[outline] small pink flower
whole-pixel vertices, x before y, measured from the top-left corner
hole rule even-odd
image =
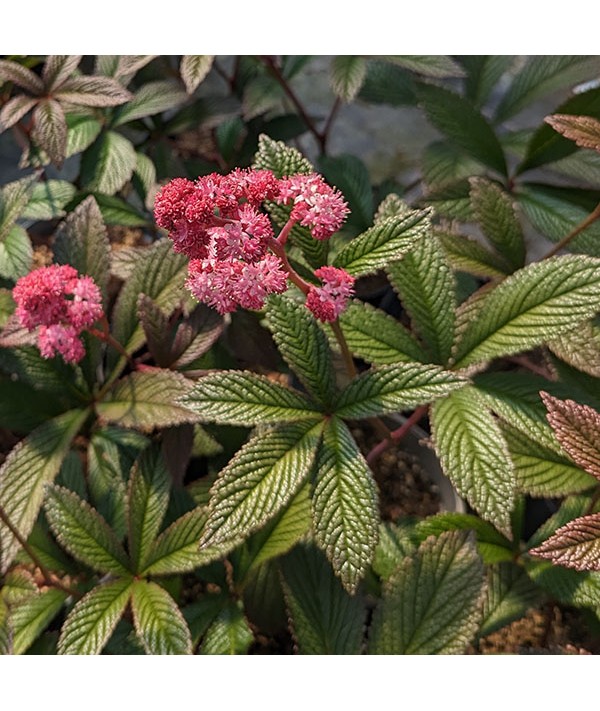
[[[38,335],[38,345],[41,355],[46,359],[54,357],[58,352],[67,363],[77,363],[85,356],[85,350],[83,344],[78,336],[79,332],[71,325],[56,324],[48,326],[41,326]]]
[[[315,275],[323,282],[323,287],[311,287],[306,300],[306,307],[320,320],[326,322],[334,322],[345,309],[353,293],[354,278],[344,270],[330,266],[323,266],[315,271]]]

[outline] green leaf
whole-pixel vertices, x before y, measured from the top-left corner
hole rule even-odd
[[[160,447],[155,445],[144,450],[132,469],[129,482],[128,495],[128,530],[129,552],[135,571],[139,573],[145,567],[159,531],[169,503],[170,483],[166,466]]]
[[[24,653],[58,613],[62,607],[67,597],[66,593],[55,588],[50,588],[30,598],[12,611],[11,616],[13,631],[13,654],[19,655]]]
[[[33,256],[33,248],[27,231],[19,225],[13,225],[4,238],[0,242],[0,276],[14,281],[28,273],[31,267]]]
[[[12,640],[13,636],[12,627],[12,623],[9,616],[9,611],[8,607],[1,596],[0,598],[0,656],[8,655],[12,653]]]
[[[464,387],[467,381],[454,373],[446,371],[435,365],[425,365],[418,363],[400,363],[371,369],[355,378],[341,393],[335,406],[336,414],[340,417],[351,419],[360,419],[410,409],[449,394],[456,389]]]
[[[35,176],[9,183],[0,188],[0,241],[3,241],[13,228],[15,222],[22,214],[29,200],[35,181]]]
[[[529,550],[530,554],[551,560],[555,564],[581,571],[591,570],[600,571],[600,512],[580,517],[569,522],[557,530],[551,537],[535,548]]]
[[[463,222],[467,222],[473,220],[473,216],[470,198],[470,185],[467,179],[462,179],[435,189],[428,192],[426,196],[423,198],[422,203],[433,208],[436,214]]]
[[[254,636],[239,605],[232,601],[228,601],[209,627],[205,635],[199,653],[206,655],[227,655],[246,654],[250,646],[254,641]]]
[[[106,131],[86,150],[82,157],[81,166],[81,179],[83,184],[88,190],[112,195],[119,191],[131,180],[137,159],[134,146],[127,138],[113,131]]]
[[[36,183],[33,188],[29,202],[21,214],[21,218],[35,220],[51,220],[65,215],[65,207],[72,199],[76,193],[76,189],[72,183],[64,180],[51,180],[44,182]]]
[[[471,200],[475,216],[481,227],[483,233],[499,253],[509,262],[514,270],[524,266],[526,253],[524,238],[512,199],[496,184],[484,178],[471,178]]]
[[[427,539],[413,556],[406,559],[384,584],[382,599],[374,614],[369,643],[369,653],[374,654],[462,654],[476,632],[481,614],[479,608],[484,585],[483,568],[471,536],[463,532],[452,531]]]
[[[547,344],[548,348],[559,358],[574,368],[595,377],[600,377],[600,328],[588,320],[580,324],[574,330],[564,333]]]
[[[281,86],[277,80],[269,74],[257,75],[245,85],[242,104],[242,115],[246,122],[248,122],[277,108],[285,95]]]
[[[503,175],[507,174],[506,160],[501,146],[492,127],[485,117],[466,99],[453,92],[431,84],[420,84],[418,91],[418,97],[430,122],[444,135],[473,158]]]
[[[464,77],[464,71],[461,66],[448,56],[436,55],[394,55],[385,57],[386,60],[411,71],[427,77],[437,78],[458,77]]]
[[[437,231],[435,233],[443,248],[448,262],[455,270],[467,272],[474,275],[492,279],[503,278],[509,273],[510,269],[503,259],[482,246],[477,240],[463,235]]]
[[[570,330],[582,321],[593,316],[600,308],[600,261],[590,258],[569,255],[553,258],[527,266],[510,276],[487,295],[478,314],[466,329],[455,353],[455,366],[460,368],[499,356],[508,355],[529,349]]]
[[[582,572],[558,566],[546,561],[529,560],[525,559],[525,563],[527,572],[534,583],[546,591],[555,599],[570,606],[591,608],[597,615],[600,611],[600,572],[594,571],[588,571]]]
[[[230,540],[237,540],[258,529],[285,507],[289,503],[311,471],[321,434],[322,424],[309,422],[289,424],[256,436],[240,449],[229,463],[220,473],[211,491],[208,520],[200,545],[205,547]]]
[[[382,61],[369,60],[367,67],[367,73],[358,97],[361,100],[377,104],[387,104],[393,106],[403,106],[416,104],[416,84],[414,76],[406,70]]]
[[[387,580],[404,559],[405,557],[413,554],[417,550],[413,538],[411,526],[392,523],[386,521],[379,524],[379,538],[372,565],[373,571],[382,581]]]
[[[409,205],[396,193],[389,193],[379,204],[373,219],[375,225],[385,221],[387,218],[401,216],[409,214],[412,211]]]
[[[424,150],[422,160],[423,180],[431,189],[438,189],[450,185],[459,180],[483,173],[485,168],[482,164],[464,153],[461,149],[454,144],[443,141],[435,141],[427,146]]]
[[[588,78],[596,76],[598,71],[598,61],[595,57],[571,55],[556,55],[552,56],[536,56],[530,57],[527,63],[517,75],[498,106],[496,113],[496,119],[502,121],[518,113],[536,99],[540,97]]]
[[[302,305],[282,296],[274,295],[267,300],[266,320],[280,353],[312,396],[319,402],[327,405],[331,403],[335,392],[335,376],[332,363],[332,355],[325,334],[309,311]]]
[[[115,535],[106,522],[92,507],[74,493],[62,487],[51,485],[48,489],[45,511],[52,531],[63,547],[77,559],[96,570],[103,572],[110,572],[119,575],[127,574],[130,568],[128,558]]]
[[[86,594],[73,608],[66,619],[62,628],[58,644],[58,654],[96,655],[100,654],[115,629],[125,610],[130,599],[132,590],[132,580],[128,577],[99,585]]]
[[[132,97],[129,91],[123,88],[119,82],[110,78],[95,76],[79,76],[69,79],[55,96],[58,100],[79,106],[103,108],[117,106],[128,102]]]
[[[192,387],[192,382],[178,373],[162,369],[149,372],[134,372],[118,381],[102,401],[96,404],[96,412],[102,421],[114,423],[127,428],[132,428],[145,432],[150,432],[157,427],[167,427],[185,423],[193,423],[199,420],[199,416],[179,401],[181,398],[189,393]]]
[[[117,78],[126,86],[136,73],[154,59],[156,55],[96,55],[95,73]]]
[[[318,165],[319,169],[330,185],[334,185],[340,190],[348,204],[350,213],[346,221],[346,228],[355,228],[358,233],[366,229],[373,223],[373,192],[369,173],[363,162],[355,156],[347,154],[343,154],[335,157],[323,156],[319,158]]]
[[[325,552],[342,584],[350,593],[354,593],[372,561],[377,543],[379,512],[377,488],[371,472],[348,428],[342,421],[334,416],[325,427],[323,441],[318,453],[316,481],[313,497],[313,524],[317,544]]]
[[[401,261],[390,264],[386,269],[392,285],[399,294],[403,306],[409,314],[413,328],[421,337],[430,355],[430,362],[446,365],[450,357],[455,333],[456,285],[454,275],[447,262],[439,241],[431,234],[419,242]]]
[[[330,69],[331,73],[331,83],[334,94],[339,98],[346,102],[350,102],[354,100],[360,90],[366,75],[367,67],[365,59],[359,56],[341,55],[333,58]]]
[[[67,116],[67,124],[68,128],[67,135],[66,158],[82,152],[94,143],[102,129],[102,124],[93,116],[71,114]]]
[[[502,77],[511,67],[515,61],[515,56],[497,55],[482,56],[472,55],[457,57],[460,64],[468,71],[465,85],[467,97],[477,106],[482,106],[486,101]]]
[[[11,98],[5,103],[0,111],[0,133],[13,126],[31,110],[37,103],[36,99],[23,95],[18,95]]]
[[[29,598],[39,593],[39,589],[32,574],[26,570],[17,568],[8,573],[5,577],[2,588],[0,592],[0,599],[10,606],[14,606],[22,603]]]
[[[299,545],[282,560],[283,586],[293,634],[300,654],[320,654],[343,655],[359,654],[361,650],[365,618],[365,608],[360,595],[351,596],[346,593],[323,554],[312,546]]]
[[[486,592],[483,602],[483,617],[479,631],[479,638],[484,637],[524,616],[529,609],[539,604],[540,593],[537,587],[533,585],[522,568],[509,563],[490,566],[487,570],[487,585]]]
[[[179,69],[181,77],[185,85],[188,94],[192,94],[199,85],[208,74],[212,66],[214,56],[210,55],[184,55],[181,60]]]
[[[431,209],[412,211],[408,214],[389,218],[375,225],[362,234],[350,241],[338,254],[334,262],[335,266],[344,269],[354,276],[361,276],[375,272],[380,268],[386,266],[392,261],[400,259],[431,231]]]
[[[52,162],[61,167],[65,157],[67,137],[67,127],[65,115],[63,109],[59,103],[52,99],[44,99],[38,103],[33,112],[33,124],[32,137],[37,145],[45,151]]]
[[[94,196],[99,206],[103,218],[107,225],[116,225],[130,227],[144,227],[148,225],[148,219],[132,206],[119,197],[108,195],[98,192]]]
[[[308,174],[312,173],[314,169],[312,165],[297,149],[289,147],[282,141],[275,141],[264,134],[260,134],[258,141],[258,150],[255,156],[253,167],[257,169],[267,169],[272,171],[278,179],[291,175],[298,174]]]
[[[148,654],[192,654],[192,647],[190,631],[177,605],[165,590],[155,583],[136,580],[133,584],[131,605],[136,632]]]
[[[431,410],[432,438],[444,472],[452,482],[459,493],[486,519],[491,521],[500,531],[510,531],[510,515],[514,501],[516,483],[512,464],[500,428],[474,388],[468,387],[435,402]]]
[[[146,155],[138,151],[136,153],[136,164],[133,177],[136,188],[144,200],[155,186],[157,179],[156,169],[152,160]],[[139,183],[141,190],[137,188],[136,178]]]
[[[310,400],[299,392],[279,384],[263,376],[244,371],[222,371],[202,377],[180,402],[193,411],[197,413],[202,421],[212,421],[222,424],[249,426],[289,421],[309,420],[318,421],[323,417]]]
[[[161,80],[146,83],[137,91],[129,102],[116,111],[113,123],[115,127],[138,119],[147,117],[170,110],[186,101],[187,93],[181,89],[179,84],[168,80]]]
[[[103,436],[103,430],[91,436],[87,451],[87,459],[88,465],[87,482],[90,494],[90,501],[111,527],[119,538],[124,537],[127,529],[126,515],[127,493],[123,473],[126,469],[121,462],[119,449],[116,444]]]
[[[366,302],[352,301],[338,319],[350,351],[355,355],[375,365],[386,365],[401,362],[427,362],[428,358],[420,345],[413,337],[410,331],[397,320],[383,311],[375,308]]]
[[[0,469],[0,505],[11,522],[24,538],[28,537],[38,516],[44,496],[44,486],[55,478],[69,449],[71,442],[88,416],[88,410],[73,410],[49,421],[35,430],[11,451]],[[20,546],[13,534],[0,523],[1,573],[6,572]]]
[[[107,299],[107,291],[110,274],[110,245],[106,228],[103,222],[99,208],[94,198],[89,196],[75,208],[61,225],[57,231],[53,248],[55,259],[59,264],[70,264],[81,274],[86,274],[92,277],[102,292],[105,303]]]

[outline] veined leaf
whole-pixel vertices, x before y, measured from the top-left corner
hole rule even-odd
[[[600,151],[600,121],[595,118],[587,116],[572,116],[561,114],[555,114],[546,118],[545,121],[557,131],[566,137],[574,141],[579,146],[585,148],[589,148]]]
[[[377,541],[379,514],[377,488],[371,472],[348,428],[342,421],[333,417],[325,428],[323,439],[317,458],[317,472],[315,489],[313,495],[313,521],[316,540],[320,548],[324,550],[342,584],[351,593],[355,592],[373,558]]]
[[[591,570],[600,571],[600,512],[580,517],[559,528],[554,535],[535,548],[529,550],[530,554],[551,560],[553,563],[581,571]]]
[[[146,154],[136,151],[136,165],[134,171],[134,183],[143,200],[145,200],[157,181],[156,169],[152,160]],[[138,188],[138,182],[141,190]]]
[[[265,377],[250,372],[234,371],[226,371],[207,375],[199,379],[187,395],[179,401],[196,413],[202,421],[212,421],[222,424],[249,426],[287,421],[310,420],[320,420],[322,416],[313,403],[301,393],[281,385]]]
[[[336,414],[340,417],[351,419],[365,418],[409,409],[429,402],[465,386],[466,382],[463,378],[436,365],[425,365],[418,363],[400,363],[371,369],[352,380],[339,396],[335,408]]]
[[[493,522],[500,531],[510,531],[510,515],[514,501],[516,483],[512,464],[500,428],[474,388],[468,386],[437,401],[431,408],[431,424],[433,441],[444,471],[457,490],[484,518]]]
[[[515,56],[497,55],[479,56],[475,55],[459,56],[458,61],[468,71],[465,85],[467,97],[477,106],[482,106],[506,71],[510,69],[515,60]]]
[[[591,608],[597,615],[600,610],[600,571],[578,571],[560,566],[546,561],[540,561],[536,559],[525,559],[525,565],[528,574],[534,583],[550,594],[552,598],[571,606]]]
[[[32,136],[36,144],[47,153],[51,161],[61,167],[65,157],[67,137],[67,126],[64,111],[60,104],[53,99],[44,99],[38,103],[33,112],[33,125]]]
[[[87,450],[87,460],[88,464],[87,483],[90,495],[90,502],[103,517],[114,531],[119,539],[125,536],[127,529],[126,513],[127,501],[127,491],[122,470],[126,470],[122,463],[118,446],[103,435],[102,430],[91,436]]]
[[[136,632],[148,654],[192,654],[192,648],[190,631],[177,605],[166,591],[154,582],[136,581],[133,583],[131,604]]]
[[[511,198],[496,184],[484,178],[471,178],[471,199],[475,215],[485,236],[502,256],[509,261],[514,270],[524,266],[526,249],[522,232]]]
[[[277,108],[285,95],[284,91],[279,83],[274,77],[269,74],[259,74],[248,81],[244,88],[242,104],[242,113],[243,117],[247,122]]]
[[[61,225],[56,234],[53,249],[56,261],[60,264],[70,264],[81,274],[86,274],[91,276],[99,287],[106,302],[108,282],[110,274],[110,247],[107,231],[97,204],[94,197],[90,196],[80,203]]]
[[[393,106],[414,106],[416,102],[416,83],[414,75],[402,68],[383,61],[375,61],[371,59],[368,63],[366,77],[359,94],[359,98],[370,103],[381,104],[387,104]]]
[[[116,225],[128,227],[143,227],[148,225],[148,219],[134,207],[121,198],[116,196],[97,192],[94,196],[100,208],[103,218],[107,225]]]
[[[224,328],[224,318],[214,310],[203,304],[198,304],[187,319],[180,324],[175,333],[172,346],[173,354],[176,358],[173,366],[179,368],[185,367],[208,351],[220,336]]]
[[[162,369],[149,372],[135,372],[118,381],[104,399],[96,404],[97,415],[104,421],[117,424],[123,427],[149,432],[158,427],[166,427],[186,423],[193,423],[199,421],[199,416],[179,401],[192,389],[192,382],[176,372]]]
[[[430,122],[447,137],[472,157],[501,174],[506,176],[507,170],[505,157],[501,146],[492,127],[485,117],[466,99],[453,92],[431,84],[420,84],[418,91],[418,97]]]
[[[122,616],[131,596],[133,582],[131,578],[124,578],[99,585],[86,594],[74,607],[64,622],[58,644],[58,654],[80,654],[95,655],[100,654]]]
[[[420,345],[414,338],[409,330],[391,316],[365,302],[353,301],[339,317],[341,327],[350,351],[355,355],[375,365],[387,365],[402,362],[427,362],[427,356]]]
[[[19,225],[13,225],[4,238],[0,243],[0,276],[15,281],[19,278],[26,275],[30,271],[33,255],[33,250],[30,238],[26,230]]]
[[[455,366],[460,368],[498,356],[516,353],[538,345],[571,329],[582,321],[593,316],[600,308],[600,260],[578,256],[567,255],[532,264],[518,271],[499,285],[487,296],[477,316],[465,331],[455,353]]]
[[[532,548],[542,544],[545,540],[549,538],[561,527],[576,518],[590,512],[594,506],[592,495],[588,494],[571,495],[564,499],[557,511],[545,521],[535,532],[527,543],[528,548]]]
[[[387,580],[404,559],[415,552],[417,547],[415,543],[411,525],[396,524],[386,521],[379,524],[379,538],[372,565],[373,571],[382,581]]]
[[[439,78],[452,77],[464,77],[464,71],[461,66],[448,56],[438,55],[394,55],[385,57],[386,60],[404,68],[427,77]]]
[[[136,73],[154,59],[156,55],[97,55],[95,66],[95,73],[117,78],[126,86]]]
[[[19,655],[24,653],[58,613],[66,600],[67,594],[57,588],[50,588],[30,598],[15,608],[11,614],[11,619],[13,631],[13,654]]]
[[[325,654],[344,655],[359,654],[361,650],[365,618],[365,609],[360,595],[351,596],[346,593],[323,554],[313,546],[299,545],[282,560],[283,586],[293,634],[300,654]]]
[[[101,134],[97,140],[86,150],[82,157],[81,168],[81,176],[84,186],[89,190],[112,195],[119,191],[131,178],[136,165],[136,153],[133,144],[125,137],[113,131],[108,131]]]
[[[84,115],[67,115],[67,122],[68,129],[67,136],[66,157],[70,157],[83,151],[93,144],[102,129],[102,124],[94,116]]]
[[[1,596],[0,598],[0,656],[8,655],[12,653],[12,643],[13,639],[12,624],[9,615],[9,608]]]
[[[374,224],[378,224],[385,221],[387,218],[392,217],[401,216],[409,214],[412,210],[408,204],[396,193],[389,193],[381,202],[378,206],[373,219]]]
[[[44,496],[44,485],[53,481],[59,470],[72,441],[88,415],[88,410],[73,410],[45,423],[35,430],[11,451],[0,469],[0,505],[11,522],[25,539],[29,536],[39,512]],[[10,531],[0,523],[1,572],[5,573],[13,559],[20,546]]]
[[[422,201],[422,203],[432,207],[436,214],[461,221],[471,221],[473,218],[472,208],[470,198],[470,185],[467,179],[462,179],[457,181],[429,191]]]
[[[250,646],[254,641],[254,636],[239,605],[232,601],[227,601],[206,632],[200,648],[200,653],[206,655],[225,655],[246,654]]]
[[[198,86],[208,74],[212,66],[214,56],[210,55],[184,55],[181,60],[180,65],[180,74],[187,90],[188,94],[192,94]]]
[[[431,228],[431,209],[412,211],[405,215],[389,218],[375,225],[362,234],[350,241],[338,254],[334,262],[335,266],[344,269],[354,276],[361,276],[372,273],[392,261],[399,260],[423,238],[427,236]]]
[[[77,76],[70,79],[60,87],[59,92],[54,96],[59,100],[72,104],[80,106],[104,108],[118,106],[132,99],[132,95],[117,81],[111,78],[95,76]]]
[[[20,217],[28,202],[35,182],[35,177],[30,177],[9,183],[0,188],[0,241],[4,240],[10,231],[13,229],[15,221]]]
[[[0,60],[0,82],[11,82],[25,89],[35,95],[40,95],[44,90],[44,85],[41,79],[31,70],[16,62],[9,60]]]
[[[357,95],[360,90],[365,78],[367,67],[365,59],[359,56],[341,55],[333,58],[331,65],[331,83],[334,94],[345,102],[351,102]]]
[[[48,490],[48,495],[45,507],[47,518],[53,532],[63,547],[77,559],[96,570],[123,575],[127,574],[130,566],[126,555],[118,540],[103,518],[88,504],[74,493],[62,487],[53,484]]]
[[[130,476],[128,494],[128,531],[129,551],[135,572],[139,572],[144,568],[159,531],[168,506],[170,491],[170,483],[166,466],[160,447],[155,445],[144,450],[134,465]]]
[[[310,472],[321,435],[322,423],[307,422],[284,425],[265,434],[260,434],[243,446],[220,474],[211,491],[208,520],[200,545],[205,547],[233,539],[238,539],[258,529],[288,504]]]
[[[29,202],[21,214],[21,218],[36,220],[49,220],[64,216],[65,212],[64,208],[72,199],[75,195],[76,189],[72,183],[64,180],[51,180],[34,184]]]
[[[253,167],[257,169],[267,169],[272,171],[278,179],[295,174],[308,174],[312,173],[314,169],[311,163],[296,149],[288,146],[283,141],[275,141],[265,134],[260,134],[258,141],[258,150],[255,156]]]
[[[407,558],[384,584],[382,599],[374,614],[369,643],[369,653],[374,654],[445,654],[462,653],[476,632],[481,614],[479,608],[484,586],[483,568],[472,537],[464,532],[452,531],[426,540],[412,557]]]
[[[22,95],[17,95],[8,100],[4,105],[0,111],[0,133],[1,133],[14,125],[30,111],[37,103],[37,99]]]
[[[483,617],[479,631],[479,638],[484,637],[524,616],[528,609],[538,604],[540,599],[540,591],[529,579],[523,569],[511,563],[503,563],[490,566],[487,570],[487,585],[486,592],[483,602]]]
[[[465,179],[471,176],[485,173],[485,167],[481,163],[465,153],[455,144],[444,141],[435,141],[427,146],[424,150],[422,160],[423,180],[430,188],[439,189],[451,184],[459,180]]]
[[[10,607],[20,604],[29,598],[39,593],[39,589],[32,574],[28,570],[16,568],[8,573],[5,577],[0,595],[0,599],[7,603]]]
[[[51,55],[46,58],[42,72],[42,79],[48,94],[54,94],[56,89],[61,86],[78,67],[82,59],[82,55]]]
[[[590,321],[586,321],[571,331],[565,332],[547,344],[549,349],[559,358],[575,368],[594,377],[600,377],[600,329]]]
[[[392,263],[386,268],[392,285],[399,294],[404,307],[408,312],[414,329],[421,337],[431,356],[430,362],[446,365],[450,357],[455,333],[456,285],[454,275],[445,259],[445,255],[436,237],[430,235],[420,241],[401,261]]]
[[[455,270],[464,271],[475,275],[494,279],[503,278],[509,273],[510,269],[503,259],[487,249],[474,239],[463,235],[444,232],[434,231],[442,246],[448,262]]]
[[[313,316],[304,306],[282,296],[274,295],[268,299],[266,315],[268,325],[281,354],[306,388],[317,401],[326,405],[331,404],[335,391],[335,376],[333,368],[331,352],[325,335]]]
[[[148,117],[175,108],[187,99],[187,94],[177,83],[167,80],[159,80],[144,84],[134,95],[130,101],[117,111],[114,121],[112,126],[119,126],[138,119]]]

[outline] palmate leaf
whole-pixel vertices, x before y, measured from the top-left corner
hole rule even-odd
[[[210,55],[184,55],[181,60],[179,69],[181,77],[185,85],[188,94],[192,94],[198,86],[208,74],[212,66],[214,56]]]
[[[33,256],[33,250],[30,238],[26,230],[19,225],[13,225],[4,238],[0,243],[0,276],[14,281],[21,277],[26,275],[30,270]]]
[[[82,55],[51,55],[46,58],[42,72],[42,79],[48,94],[54,93],[57,88],[66,81],[71,74],[77,69],[82,59]]]
[[[530,580],[522,568],[511,563],[502,563],[488,567],[487,572],[487,586],[485,595],[483,599],[483,616],[478,634],[480,638],[486,636],[524,616],[530,608],[538,604],[540,600],[540,591]]]
[[[51,528],[61,545],[80,561],[101,572],[110,572],[120,575],[127,575],[130,568],[128,558],[118,540],[103,518],[88,504],[74,493],[62,487],[53,484],[48,489],[45,511]]]
[[[132,469],[129,482],[128,493],[128,530],[129,552],[135,572],[139,572],[144,568],[159,531],[168,506],[170,491],[170,483],[165,461],[160,447],[155,445],[144,450]]]
[[[581,571],[591,570],[600,571],[600,513],[580,517],[559,528],[554,535],[535,548],[529,550],[530,554],[551,560],[553,563]]]
[[[1,133],[14,125],[30,111],[37,103],[36,99],[23,95],[17,95],[6,102],[0,110],[0,133]]]
[[[254,641],[254,635],[246,619],[239,603],[227,601],[209,627],[204,636],[200,650],[200,654],[209,655],[226,655],[246,654],[250,646]]]
[[[71,442],[88,416],[88,410],[73,410],[47,422],[35,430],[11,451],[0,469],[0,505],[11,522],[25,539],[29,536],[39,512],[44,496],[44,486],[54,480],[69,449]],[[11,532],[0,523],[0,533],[1,573],[6,572],[20,546]]]
[[[465,386],[467,382],[460,376],[435,365],[425,365],[418,363],[402,363],[395,365],[389,365],[371,369],[354,379],[340,394],[335,405],[335,412],[340,417],[351,419],[360,419],[409,409],[429,402]]]
[[[455,366],[461,368],[498,356],[508,355],[531,348],[570,330],[582,321],[593,316],[600,308],[600,260],[578,256],[569,255],[550,259],[527,266],[506,279],[487,296],[477,316],[466,329],[458,345],[455,357]]]
[[[444,471],[459,493],[486,519],[494,523],[499,530],[506,532],[510,530],[510,515],[513,505],[516,485],[513,467],[499,427],[475,389],[468,387],[450,394],[433,404],[431,411],[431,424],[433,441]]]
[[[256,169],[267,169],[272,171],[278,179],[295,174],[307,174],[312,173],[314,169],[311,163],[297,149],[287,146],[283,141],[275,141],[265,134],[260,134],[258,141],[258,150],[255,156],[253,167]]]
[[[309,392],[319,402],[329,406],[334,396],[335,390],[335,376],[332,363],[332,356],[326,336],[313,316],[304,306],[282,296],[274,295],[268,299],[266,314],[267,322],[280,353]]]
[[[55,99],[46,99],[39,102],[33,112],[33,124],[32,137],[37,145],[47,153],[51,161],[61,167],[65,157],[67,137],[67,126],[64,111],[60,104]]]
[[[344,269],[354,276],[361,276],[376,272],[380,268],[386,266],[389,262],[401,259],[406,253],[416,245],[419,240],[427,236],[431,229],[431,209],[412,211],[406,214],[389,218],[380,222],[349,242],[338,254],[334,261],[334,266]]]
[[[249,427],[259,424],[269,424],[288,421],[310,420],[317,421],[322,419],[322,415],[313,403],[301,393],[274,382],[266,377],[243,371],[226,371],[207,375],[200,378],[188,394],[179,401],[197,414],[202,421],[213,421],[220,424],[236,425]]]
[[[485,248],[476,240],[465,235],[443,232],[436,230],[435,233],[443,248],[448,262],[455,270],[467,272],[478,276],[495,279],[507,276],[510,271],[508,264],[498,255]]]
[[[191,381],[177,373],[163,369],[158,369],[150,372],[134,372],[118,381],[102,401],[96,404],[96,412],[102,421],[117,424],[123,427],[137,429],[144,432],[149,432],[158,427],[167,427],[187,423],[193,423],[200,420],[199,416],[179,401],[190,392],[192,385]]]
[[[192,654],[192,647],[190,631],[177,605],[167,592],[156,583],[137,580],[133,583],[131,605],[136,633],[148,654]]]
[[[144,84],[124,106],[117,110],[113,123],[115,127],[138,119],[148,117],[175,108],[187,99],[187,94],[178,83],[167,80],[159,80]]]
[[[9,60],[0,60],[0,82],[11,82],[25,89],[35,95],[41,94],[44,90],[44,85],[41,79],[32,71],[16,62]]]
[[[451,531],[426,540],[412,557],[407,558],[383,586],[383,597],[374,614],[369,643],[369,654],[461,654],[476,632],[481,615],[479,608],[484,586],[483,568],[472,537],[465,532]]]
[[[81,178],[84,185],[88,190],[112,195],[120,190],[131,179],[137,160],[134,146],[127,138],[113,131],[108,131],[101,134],[82,156],[81,169]]]
[[[313,546],[301,544],[282,560],[283,587],[292,630],[300,654],[327,654],[344,655],[359,654],[361,650],[365,619],[365,609],[361,595],[350,596],[346,593],[323,554]]]
[[[421,337],[430,355],[429,362],[445,365],[449,360],[454,340],[456,299],[456,285],[454,275],[447,262],[442,248],[436,237],[430,235],[421,240],[401,261],[390,264],[386,270],[392,285],[399,294],[403,305],[410,316],[413,328]]]
[[[59,92],[55,94],[56,98],[67,103],[82,106],[103,108],[121,105],[132,99],[132,95],[117,81],[111,78],[95,76],[78,76],[70,79],[61,86]]]
[[[11,617],[13,636],[13,654],[19,655],[24,653],[41,633],[50,623],[58,613],[67,599],[67,594],[61,590],[54,588],[49,588],[19,605],[12,611]]]
[[[72,200],[76,193],[76,187],[71,183],[64,180],[48,180],[34,185],[29,202],[21,214],[21,218],[36,220],[49,220],[65,216],[65,206]]]
[[[304,422],[284,425],[264,434],[259,434],[240,449],[229,463],[220,473],[212,489],[207,522],[201,541],[202,548],[216,544],[238,539],[258,529],[285,507],[293,497],[309,474],[315,457],[323,425]]]
[[[373,558],[378,536],[379,513],[377,488],[371,472],[348,428],[342,421],[334,417],[328,423],[324,430],[323,441],[318,452],[316,482],[312,500],[313,524],[317,544],[324,550],[342,584],[351,593],[355,592]]]
[[[600,414],[589,406],[579,404],[572,400],[561,400],[545,392],[540,392],[542,399],[548,411],[548,420],[558,441],[565,452],[581,467],[600,481]]]
[[[334,94],[345,102],[351,102],[357,95],[360,90],[366,75],[367,67],[365,59],[359,56],[341,55],[333,58],[331,65],[331,83]]]
[[[122,616],[131,597],[132,585],[132,579],[126,577],[102,584],[94,588],[83,597],[74,607],[69,614],[63,625],[58,643],[58,654],[76,654],[95,655],[100,654]]]

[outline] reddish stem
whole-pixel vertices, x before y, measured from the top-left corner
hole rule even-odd
[[[423,405],[416,409],[406,421],[398,428],[390,433],[389,438],[383,440],[373,447],[366,457],[366,461],[371,466],[377,458],[393,444],[396,444],[401,441],[415,424],[427,413],[428,405]]]

